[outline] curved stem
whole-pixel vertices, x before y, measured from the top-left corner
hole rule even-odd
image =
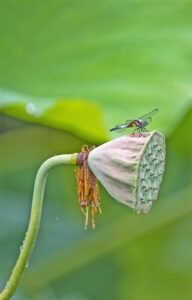
[[[14,268],[13,269],[9,279],[4,289],[0,294],[0,300],[8,300],[12,296],[16,289],[18,285],[20,279],[28,262],[31,253],[35,244],[40,225],[42,208],[44,192],[47,177],[49,170],[59,165],[65,164],[69,164],[76,165],[77,153],[73,154],[67,154],[55,156],[48,159],[41,165],[37,173],[34,188],[32,204],[30,219],[27,232],[24,240],[22,245],[20,249],[20,253]]]

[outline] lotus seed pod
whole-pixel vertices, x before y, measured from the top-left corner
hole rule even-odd
[[[134,135],[130,134],[117,138],[98,147],[91,151],[88,158],[88,163],[89,167],[111,196],[120,202],[132,208],[138,213],[142,212],[147,213],[151,208],[153,203],[157,198],[165,167],[165,157],[166,153],[164,136],[156,131]]]

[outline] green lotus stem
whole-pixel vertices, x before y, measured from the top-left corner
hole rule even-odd
[[[0,294],[0,300],[8,300],[12,296],[16,289],[18,285],[20,279],[27,265],[35,243],[39,229],[40,225],[43,199],[46,181],[49,171],[53,168],[59,165],[67,164],[76,165],[77,159],[77,153],[72,154],[67,154],[55,156],[48,159],[41,165],[37,173],[34,188],[32,204],[30,219],[27,232],[25,238],[21,247],[20,248],[20,253],[14,268],[13,269],[9,279],[4,289]]]

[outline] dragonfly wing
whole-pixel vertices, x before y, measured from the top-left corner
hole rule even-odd
[[[143,121],[144,119],[147,123],[147,125],[146,126],[152,122],[152,118],[150,117],[146,118],[142,118]]]
[[[129,124],[135,120],[133,119],[129,119],[131,120],[126,120],[125,123],[128,124],[129,122]]]
[[[147,114],[144,115],[138,118],[139,119],[148,119],[146,120],[151,119],[151,117],[155,115],[159,110],[160,109],[155,109],[153,110]]]

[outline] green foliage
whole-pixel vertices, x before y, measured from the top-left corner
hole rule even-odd
[[[26,103],[11,103],[1,107],[0,112],[8,116],[12,116],[25,121],[29,122],[43,125],[73,133],[77,136],[89,139],[97,143],[104,141],[108,138],[103,122],[101,112],[97,106],[87,101],[79,100],[62,100],[54,102],[50,107],[45,108],[41,108],[32,103],[24,104]]]
[[[154,122],[161,130],[166,131],[173,125],[176,117],[180,118],[180,113],[186,106],[191,96],[191,87],[190,76],[192,55],[189,46],[191,12],[192,6],[190,1],[183,0],[175,2],[171,1],[164,3],[157,1],[150,2],[142,1],[136,1],[126,2],[122,0],[118,1],[71,1],[19,1],[11,0],[9,1],[1,1],[2,36],[3,42],[0,50],[2,55],[1,66],[2,74],[0,84],[5,95],[4,105],[13,99],[18,100],[33,101],[40,110],[60,98],[81,99],[87,99],[92,101],[102,108],[107,128],[125,120],[147,112],[151,109],[158,107],[163,112]],[[90,126],[95,126],[94,121]]]
[[[166,171],[159,198],[149,214],[145,216],[137,216],[127,208],[117,203],[101,188],[101,196],[103,215],[97,217],[97,232],[83,230],[84,217],[81,213],[77,199],[74,173],[71,167],[58,168],[50,174],[46,191],[41,229],[34,252],[27,268],[19,289],[13,299],[37,299],[95,300],[110,299],[114,300],[163,299],[190,299],[191,294],[192,230],[191,217],[192,213],[191,198],[192,156],[191,131],[192,125],[191,92],[190,74],[191,70],[191,52],[189,48],[189,39],[191,27],[191,1],[126,1],[22,1],[10,0],[0,2],[2,42],[0,48],[3,59],[1,60],[0,153],[0,269],[1,288],[6,281],[18,254],[26,230],[35,175],[40,164],[51,155],[78,152],[83,144],[100,144],[108,139],[108,129],[129,118],[136,117],[156,107],[160,108],[159,114],[155,117],[149,128],[163,131],[167,136],[167,154]]]

